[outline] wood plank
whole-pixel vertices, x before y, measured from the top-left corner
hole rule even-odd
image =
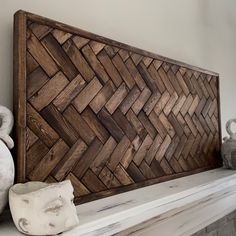
[[[131,177],[135,182],[140,182],[145,180],[145,177],[144,176],[137,166],[132,162],[131,162],[127,170],[127,171]]]
[[[118,165],[115,170],[114,173],[114,174],[121,184],[126,185],[128,185],[134,183],[133,179],[131,178],[121,165]]]
[[[149,135],[147,135],[140,147],[136,153],[133,159],[134,163],[138,166],[139,166],[145,157],[147,152],[148,151],[150,147],[153,142],[153,141]]]
[[[84,184],[80,183],[82,182],[78,180],[73,173],[69,173],[68,177],[67,175],[67,180],[68,178],[71,182],[74,189],[74,193],[75,197],[79,197],[81,196],[88,195],[90,193],[88,189],[86,188]]]
[[[130,140],[125,136],[124,135],[121,141],[120,141],[116,147],[107,163],[108,168],[112,171],[114,171],[122,158],[124,155],[126,151],[131,144]]]
[[[61,114],[53,105],[49,105],[40,112],[42,113],[40,113],[42,116],[48,123],[53,129],[57,131],[57,133],[60,133],[60,137],[62,137],[65,142],[70,146],[71,146],[76,142],[79,137],[79,136],[77,133],[71,126],[68,122]]]
[[[109,57],[103,49],[97,56],[100,61],[108,74],[112,80],[116,87],[119,87],[122,82],[121,76],[120,75],[113,63]]]
[[[58,66],[68,78],[70,80],[74,79],[78,72],[77,71],[76,67],[72,63],[68,56],[57,41],[52,35],[53,34],[49,34],[41,40],[42,43],[47,50]]]
[[[117,142],[120,142],[124,135],[124,132],[122,130],[115,121],[109,113],[109,112],[104,109],[102,109],[98,114],[98,118],[103,125],[109,132],[114,138]]]
[[[121,184],[120,183],[110,170],[106,167],[104,167],[101,172],[100,171],[99,177],[102,181],[107,187],[108,188],[112,188],[119,187]]]
[[[57,108],[60,112],[63,112],[71,102],[81,91],[86,85],[86,83],[80,75],[78,75],[67,85],[61,93],[57,96],[53,102],[53,103]]]
[[[112,61],[119,72],[122,78],[125,82],[129,89],[133,89],[132,88],[135,84],[134,80],[129,72],[127,68],[118,54],[116,54],[112,60]]]
[[[105,83],[109,80],[109,76],[108,75],[104,69],[100,62],[97,58],[93,51],[88,44],[82,48],[82,51],[84,56],[91,66],[95,72],[98,78],[104,83]]]
[[[38,164],[34,170],[30,173],[28,177],[33,181],[44,181],[46,178],[54,168],[56,164],[60,162],[60,161],[68,150],[69,150],[69,148],[64,141],[60,139],[50,150]]]
[[[92,163],[90,167],[95,174],[99,174],[103,167],[110,157],[114,150],[117,145],[117,143],[113,137],[110,137],[104,145],[101,150],[98,154],[95,159]]]
[[[108,101],[114,93],[116,89],[112,81],[110,79],[97,94],[90,103],[89,105],[93,111],[97,114],[103,107]]]
[[[108,132],[103,126],[99,120],[96,116],[92,111],[91,109],[87,108],[86,108],[81,115],[84,120],[85,120],[87,124],[93,131],[101,142],[104,143],[108,140],[109,136],[109,134]]]
[[[42,67],[39,67],[32,72],[32,73],[27,76],[27,99],[29,99],[31,97],[40,89],[48,82],[49,78],[45,72],[40,68]]]
[[[83,141],[79,139],[71,148],[66,154],[63,158],[63,159],[57,166],[56,170],[53,171],[53,175],[57,180],[58,181],[62,181],[71,171],[75,165],[80,159],[84,153],[87,150],[87,146]]]
[[[114,112],[113,116],[112,116],[115,121],[121,129],[122,129],[125,134],[131,141],[135,138],[137,133],[136,132],[132,125],[131,125],[127,119],[119,109],[118,109]]]
[[[59,136],[49,125],[42,117],[39,113],[37,113],[35,109],[29,104],[27,104],[27,124],[30,129],[34,131],[34,132],[37,136],[41,140],[49,147],[52,147],[56,142],[59,138]]]
[[[143,125],[137,117],[132,110],[129,110],[127,114],[126,115],[127,118],[132,125],[135,129],[137,133],[143,141],[147,134],[147,132]],[[152,132],[154,136],[155,135],[155,131],[151,130],[153,131],[149,131]]]
[[[56,29],[55,28],[52,32],[53,37],[60,43],[58,44],[62,44],[61,45],[67,41],[72,35],[73,34],[60,30]]]
[[[138,98],[134,103],[132,106],[132,109],[137,116],[138,114],[141,110],[145,104],[148,100],[151,95],[151,91],[147,88],[145,88],[141,93]]]
[[[44,156],[48,153],[49,149],[41,140],[39,140],[33,144],[27,152],[26,154],[27,156],[27,163],[26,167],[27,173],[30,173],[38,164]]]
[[[91,144],[87,149],[83,155],[80,158],[76,165],[73,169],[72,171],[80,180],[88,170],[90,166],[95,159],[96,155],[101,151],[102,147],[102,144],[96,137]]]
[[[166,135],[166,136],[159,148],[159,149],[156,154],[155,157],[156,160],[160,162],[161,162],[168,148],[171,143],[171,139],[169,135]]]
[[[141,75],[148,87],[152,92],[159,91],[155,82],[154,81],[154,80],[149,73],[143,62],[142,62],[138,64],[137,68],[139,71]]]
[[[139,148],[142,143],[142,141],[140,137],[138,136],[137,135],[133,141],[132,140],[132,145],[129,146],[121,160],[120,163],[126,170],[133,159],[135,154]]]
[[[150,165],[154,158],[158,149],[159,149],[159,147],[161,144],[163,139],[162,139],[160,135],[157,135],[153,141],[153,142],[150,147],[145,156],[145,159],[146,163]]]
[[[131,91],[130,91],[126,97],[122,102],[119,107],[119,108],[123,114],[126,114],[136,100],[139,96],[141,92],[140,91],[137,86],[134,86]]]
[[[78,96],[74,99],[73,104],[77,110],[77,111],[81,113],[88,105],[100,90],[101,90],[102,86],[98,79],[95,76],[94,79],[90,81],[88,85],[80,92]]]
[[[140,90],[143,90],[144,89],[146,85],[142,77],[139,72],[130,58],[125,62],[125,64],[126,66],[136,83]]]
[[[85,81],[90,82],[93,78],[95,75],[94,71],[91,68],[79,50],[75,45],[72,40],[68,40],[63,46],[63,48],[66,53],[70,59],[73,63],[76,68],[80,73]]]
[[[142,124],[145,128],[148,133],[152,139],[154,139],[157,133],[156,129],[155,128],[151,122],[150,122],[148,118],[145,114],[145,113],[141,111],[138,116],[138,118]],[[149,116],[150,118],[150,115]]]
[[[58,95],[68,84],[69,82],[62,72],[59,72],[51,79],[33,96],[29,99],[30,103],[36,108],[36,110],[40,111],[52,102]],[[51,87],[55,88],[49,92],[51,93],[48,92]]]
[[[76,110],[73,106],[69,106],[64,112],[63,115],[72,127],[79,135],[83,140],[85,143],[89,145],[93,140],[95,137],[95,135],[93,131],[90,127],[86,122]]]
[[[106,188],[105,186],[97,176],[90,170],[88,170],[84,176],[81,181],[86,187],[87,188],[92,192],[99,192],[107,189]]]
[[[30,53],[33,57],[43,69],[47,74],[50,77],[56,74],[56,73],[59,69],[55,62],[54,61],[51,57],[46,50],[35,36],[28,29],[27,33],[30,35],[27,41],[27,48]]]
[[[125,84],[126,83],[122,83],[120,86],[109,100],[106,104],[105,106],[107,110],[108,110],[110,114],[113,114],[114,112],[121,103],[124,100],[128,93],[128,89]]]

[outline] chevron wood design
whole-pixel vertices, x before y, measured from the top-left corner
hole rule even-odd
[[[104,196],[193,173],[220,166],[219,154],[220,142],[219,118],[218,77],[213,75],[149,56],[107,43],[54,27],[48,24],[31,21],[27,21],[26,36],[26,122],[25,133],[26,137],[25,148],[25,180],[36,180],[52,182],[70,179],[74,186],[77,203],[88,201]]]

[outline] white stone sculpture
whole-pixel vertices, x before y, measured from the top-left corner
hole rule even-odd
[[[12,129],[13,125],[13,116],[10,110],[5,107],[1,106],[0,107],[0,213],[2,212],[7,202],[8,198],[8,191],[9,189],[12,185],[14,181],[14,174],[15,172],[14,168],[14,164],[12,156],[9,150],[9,148],[13,148],[14,144],[14,143],[10,136],[9,135]]]
[[[222,144],[221,155],[222,153],[222,158],[224,163],[224,167],[227,168],[232,169],[236,169],[236,133],[233,132],[231,128],[231,125],[233,122],[236,123],[236,119],[230,119],[226,124],[226,130],[230,136],[230,138],[226,137],[224,139],[224,143]]]
[[[17,184],[11,187],[9,193],[9,201],[11,213],[16,227],[21,232],[28,235],[52,235],[60,233],[68,230],[76,226],[79,222],[75,206],[73,202],[74,197],[73,192],[73,187],[70,181],[68,180],[62,182],[49,184],[41,182],[28,182],[24,184]]]

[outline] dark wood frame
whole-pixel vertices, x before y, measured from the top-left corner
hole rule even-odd
[[[15,126],[15,135],[17,164],[16,173],[17,182],[26,182],[26,162],[25,158],[26,154],[26,132],[25,134],[26,126],[26,38],[27,20],[33,21],[39,23],[45,24],[54,28],[65,31],[95,40],[102,43],[107,43],[113,46],[131,51],[145,56],[150,57],[187,68],[196,71],[205,73],[217,77],[218,89],[219,92],[219,74],[211,71],[194,66],[152,53],[100,36],[91,33],[68,25],[45,18],[37,15],[20,10],[21,11],[16,12],[14,18],[14,104]],[[151,180],[144,183],[138,183],[131,186],[122,187],[121,189],[110,190],[117,193],[136,188],[175,178],[184,176],[190,173],[188,172],[178,174],[164,177],[157,180]],[[104,193],[94,194],[90,197],[89,201],[95,199],[98,197],[111,195],[110,191],[105,191]],[[220,94],[218,94],[219,125],[219,131],[220,133],[219,138],[221,143],[220,111]],[[206,170],[207,169],[199,169],[191,172],[191,174]]]

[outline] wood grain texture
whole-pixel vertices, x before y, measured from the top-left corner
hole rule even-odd
[[[101,37],[33,14],[20,11],[15,15],[14,60],[14,109],[16,117],[17,181],[22,182],[29,180],[49,181],[59,181],[70,179],[75,189],[76,203],[86,202],[132,189],[221,166],[220,153],[220,142],[221,138],[219,100],[219,74],[192,66]]]

